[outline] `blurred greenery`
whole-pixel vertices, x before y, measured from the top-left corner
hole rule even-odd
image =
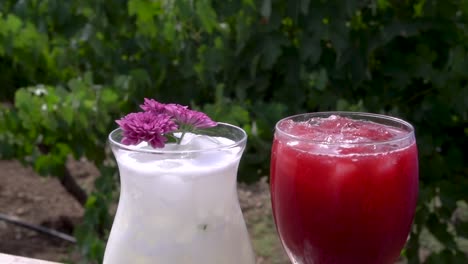
[[[420,198],[413,231],[405,252],[409,263],[420,263],[421,235],[428,233],[438,241],[440,248],[433,251],[425,263],[467,263],[466,255],[459,248],[468,231],[467,219],[458,217],[459,204],[467,201],[468,173],[466,150],[468,141],[468,0],[412,0],[406,1],[384,0],[256,0],[213,1],[209,0],[38,0],[23,1],[2,0],[0,8],[0,157],[18,159],[30,165],[42,174],[59,176],[64,173],[66,156],[85,157],[99,167],[101,172],[95,191],[88,196],[84,221],[76,233],[85,263],[100,262],[111,221],[108,206],[115,198],[117,180],[115,166],[107,161],[112,157],[105,147],[107,135],[115,125],[112,121],[125,113],[135,110],[144,97],[156,98],[164,102],[176,102],[204,110],[215,119],[241,125],[249,133],[249,144],[242,163],[240,180],[252,181],[268,173],[269,154],[274,124],[281,118],[294,113],[330,110],[368,111],[401,117],[415,125],[420,156]]]

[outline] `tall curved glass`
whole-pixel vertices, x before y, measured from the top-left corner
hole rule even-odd
[[[239,264],[237,263],[255,264],[255,259],[237,196],[236,181],[239,162],[246,145],[247,137],[245,131],[238,127],[227,124],[220,123],[215,127],[206,129],[196,134],[186,133],[181,145],[167,144],[163,149],[155,149],[145,146],[129,146],[121,144],[122,133],[120,129],[114,130],[108,137],[119,168],[121,187],[119,204],[105,252],[104,264],[157,263],[190,264],[195,263],[213,264],[226,263]]]
[[[408,237],[414,216],[418,193],[418,156],[413,126],[407,122],[393,117],[367,113],[345,112],[319,112],[293,116],[280,120],[276,126],[271,158],[271,179],[270,183],[273,211],[276,227],[284,247],[293,263],[306,264],[390,264],[395,262]]]

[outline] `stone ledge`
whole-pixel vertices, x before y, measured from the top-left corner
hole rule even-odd
[[[34,259],[28,258],[11,255],[5,254],[0,253],[0,263],[3,264],[58,264],[60,263]]]

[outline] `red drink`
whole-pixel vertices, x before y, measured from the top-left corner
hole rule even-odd
[[[334,116],[324,113],[317,113],[318,117],[310,118],[315,114],[308,114],[285,119],[278,123],[273,144],[271,166],[271,187],[273,211],[278,232],[293,263],[334,264],[387,264],[394,263],[405,243],[411,226],[417,201],[418,183],[418,165],[417,152],[413,130],[410,124],[394,118],[367,114],[354,114],[338,113],[351,118]],[[365,121],[361,119],[375,121],[383,124]]]

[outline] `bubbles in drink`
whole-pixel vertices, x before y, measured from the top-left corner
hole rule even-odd
[[[299,140],[298,148],[308,152],[317,152],[325,154],[329,154],[346,155],[356,153],[375,153],[386,152],[398,149],[408,143],[408,141],[403,141],[399,142],[398,140],[403,138],[408,132],[401,129],[380,124],[375,123],[370,121],[353,119],[336,115],[332,115],[326,118],[317,117],[304,121],[296,122],[292,120],[283,121],[279,126],[280,130]],[[293,140],[289,142],[297,142]]]

